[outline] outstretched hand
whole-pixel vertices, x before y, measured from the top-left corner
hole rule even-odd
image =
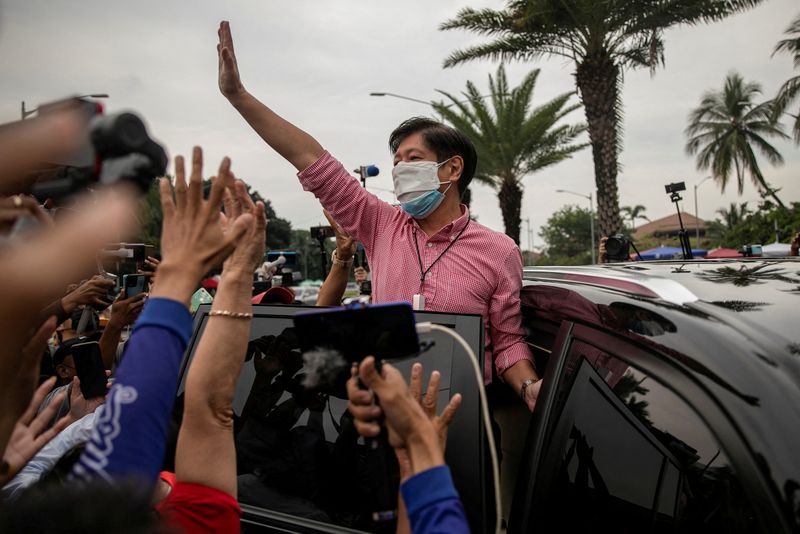
[[[187,186],[183,156],[176,157],[175,164],[176,177],[173,202],[173,191],[167,178],[160,181],[161,206],[164,216],[161,239],[162,260],[158,269],[158,276],[150,295],[180,301],[188,306],[191,296],[203,275],[221,266],[223,261],[232,253],[237,243],[247,232],[253,221],[252,214],[242,214],[227,228],[223,228],[223,219],[220,209],[226,187],[232,187],[234,179],[230,171],[230,160],[226,156],[220,165],[218,176],[212,178],[208,200],[203,200],[202,172],[203,160],[202,151],[198,146],[193,149],[191,175]]]
[[[43,411],[36,416],[36,411],[55,383],[55,376],[41,384],[34,394],[27,409],[17,422],[3,453],[3,460],[0,469],[0,485],[4,485],[8,481],[32,459],[39,450],[72,422],[72,418],[68,415],[60,419],[49,429],[45,430],[48,422],[55,416],[64,398],[64,393],[58,393]]]
[[[379,418],[384,414],[389,432],[389,441],[396,451],[401,468],[401,475],[405,478],[415,471],[443,461],[443,453],[446,442],[447,429],[461,403],[461,394],[454,395],[442,413],[437,415],[437,394],[441,375],[437,372],[432,373],[425,396],[421,398],[422,364],[415,364],[412,369],[411,386],[407,386],[400,372],[390,364],[384,363],[379,374],[375,367],[375,358],[367,357],[356,370],[355,365],[347,385],[348,397],[348,408],[355,420],[354,424],[360,435],[367,437],[376,437],[380,432]],[[415,452],[410,450],[413,444],[426,444],[417,448],[417,462],[424,461],[423,465],[412,465]],[[358,378],[369,390],[359,389]],[[380,400],[380,406],[374,404],[374,395]],[[424,454],[418,454],[422,449],[428,449]]]
[[[234,251],[224,264],[223,273],[230,273],[234,271],[251,276],[263,259],[266,248],[266,235],[267,221],[265,215],[265,207],[262,201],[254,203],[247,191],[245,184],[240,180],[235,180],[233,186],[226,189],[224,196],[224,226],[227,232],[234,225],[239,218],[246,214],[252,215],[253,219],[252,223],[247,226],[247,231],[238,242]]]
[[[333,229],[335,234],[336,244],[337,258],[342,261],[347,261],[351,259],[355,253],[356,249],[356,240],[347,234],[347,233],[333,218],[327,210],[323,210],[324,215]]]
[[[240,76],[238,66],[235,55],[230,26],[228,21],[221,21],[218,31],[219,41],[217,45],[218,59],[218,82],[221,93],[227,98],[231,99],[245,92]]]

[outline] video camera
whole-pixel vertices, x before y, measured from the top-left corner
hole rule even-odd
[[[322,241],[329,238],[335,237],[335,233],[332,226],[315,226],[310,228],[310,233],[312,238],[317,240]]]
[[[86,120],[86,138],[83,146],[64,161],[46,162],[50,170],[41,172],[31,192],[41,203],[49,199],[57,202],[79,191],[97,184],[132,183],[143,194],[148,190],[156,178],[165,174],[168,161],[164,148],[150,137],[141,118],[132,112],[126,112],[104,115],[102,104],[77,98],[64,100],[40,106],[38,114],[42,115],[76,107]]]
[[[674,182],[676,183],[666,184],[665,187],[666,193],[672,195],[686,190],[685,182]]]

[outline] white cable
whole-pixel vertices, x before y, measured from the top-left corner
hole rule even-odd
[[[428,333],[434,331],[446,333],[459,343],[466,352],[473,369],[478,386],[481,409],[485,427],[492,467],[492,473],[494,488],[494,495],[496,514],[495,533],[499,534],[501,530],[502,510],[500,496],[500,485],[499,468],[496,447],[494,439],[484,385],[483,373],[478,366],[478,360],[476,355],[464,338],[454,330],[447,327],[429,322],[416,323],[416,329],[418,334]]]

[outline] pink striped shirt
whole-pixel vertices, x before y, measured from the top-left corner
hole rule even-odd
[[[522,277],[522,259],[519,249],[511,238],[470,220],[467,208],[462,205],[462,215],[429,238],[421,229],[417,222],[398,207],[392,206],[362,188],[357,179],[348,174],[342,164],[326,152],[314,163],[298,174],[304,189],[312,192],[345,230],[363,243],[371,266],[373,302],[411,301],[414,294],[421,293],[425,298],[425,310],[456,313],[480,314],[484,320],[485,360],[484,376],[486,383],[491,382],[493,360],[498,377],[518,361],[533,359],[524,340],[521,322],[520,293]],[[418,257],[414,245],[416,240],[424,271],[434,262],[461,230],[465,231],[447,252],[430,270],[422,284]]]

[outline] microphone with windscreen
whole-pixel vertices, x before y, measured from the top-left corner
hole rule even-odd
[[[366,187],[366,177],[374,177],[379,175],[379,168],[374,165],[363,165],[353,171],[354,172],[359,174],[363,187]]]

